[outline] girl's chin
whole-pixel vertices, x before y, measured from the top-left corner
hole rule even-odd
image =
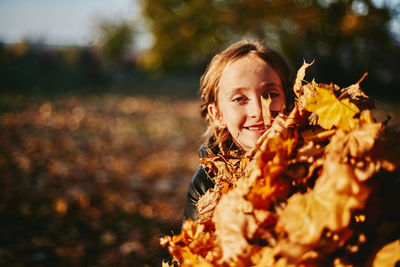
[[[258,135],[256,136],[252,136],[250,139],[250,137],[245,140],[237,140],[237,142],[242,148],[243,149],[247,152],[247,151],[251,151],[256,145],[258,141],[261,136],[262,135]]]

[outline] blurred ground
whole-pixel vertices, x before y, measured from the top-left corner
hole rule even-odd
[[[188,183],[199,163],[196,150],[201,143],[201,136],[204,126],[198,115],[199,101],[154,100],[144,97],[128,97],[109,95],[79,97],[69,96],[52,97],[48,99],[4,94],[1,97],[2,110],[8,110],[0,114],[0,173],[0,264],[31,266],[37,264],[51,265],[120,266],[159,266],[166,253],[159,245],[158,238],[166,234],[179,230]]]
[[[162,259],[168,256],[167,252],[159,246],[158,237],[179,231],[187,186],[199,163],[197,152],[205,126],[199,115],[199,101],[187,99],[156,98],[110,94],[78,96],[70,95],[54,95],[49,97],[2,93],[0,104],[0,173],[0,265],[33,266],[37,265],[62,266],[78,265],[87,266],[160,266]],[[380,121],[386,120],[386,113],[392,117],[392,124],[399,124],[400,107],[394,103],[378,101],[374,115]]]

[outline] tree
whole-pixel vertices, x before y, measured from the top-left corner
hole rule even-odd
[[[132,47],[134,34],[134,29],[133,25],[126,21],[121,21],[99,20],[96,25],[96,34],[94,43],[96,47],[98,47],[101,55],[107,64],[113,65],[120,64],[128,53]]]
[[[338,81],[345,85],[353,83],[366,72],[370,73],[367,80],[375,86],[381,85],[392,87],[399,85],[394,76],[400,65],[400,45],[394,41],[387,27],[394,13],[387,6],[377,7],[369,0],[254,0],[250,1],[234,0],[141,0],[143,12],[154,39],[154,45],[144,57],[145,65],[151,69],[168,69],[205,64],[212,54],[229,44],[240,39],[247,38],[261,39],[282,51],[297,68],[301,65],[303,58],[310,61],[316,58],[318,69],[318,76],[322,78],[321,82]]]

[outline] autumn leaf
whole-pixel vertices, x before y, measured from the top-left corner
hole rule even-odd
[[[300,147],[297,152],[296,161],[301,162],[306,162],[310,163],[314,162],[317,158],[322,156],[325,149],[323,146],[312,141],[308,141],[303,145],[305,146]]]
[[[235,184],[239,177],[243,175],[242,161],[243,157],[237,155],[237,152],[231,151],[232,154],[228,155],[217,155],[211,154],[206,157],[202,158],[201,164],[203,165],[204,169],[208,169],[209,178],[213,180],[215,184],[214,189],[220,193],[225,192],[232,188]]]
[[[240,153],[213,155],[204,158],[202,164],[214,174],[215,188],[207,192],[198,202],[199,222],[189,221],[184,223],[181,234],[162,239],[162,244],[169,246],[170,253],[184,266],[353,266],[366,265],[371,259],[362,253],[374,246],[373,241],[380,237],[381,231],[372,231],[382,212],[369,201],[379,202],[383,196],[377,194],[386,179],[372,179],[371,183],[366,181],[382,170],[393,172],[398,170],[400,145],[397,132],[384,131],[385,124],[375,123],[368,109],[358,107],[366,99],[357,84],[343,90],[334,84],[318,84],[314,81],[302,85],[306,70],[311,64],[305,63],[299,71],[295,84],[296,100],[295,107],[287,117],[283,112],[272,120],[269,110],[270,99],[262,99],[263,118],[269,128],[259,139],[253,149],[244,155]],[[396,264],[390,258],[398,260],[399,246],[397,241],[386,246],[375,256],[374,265]],[[398,203],[398,197],[390,196],[390,202]],[[372,232],[372,238],[365,231],[365,224]],[[398,215],[384,214],[389,217]]]
[[[310,128],[305,130],[301,133],[302,137],[307,141],[314,141],[318,142],[323,141],[328,139],[334,135],[336,131],[336,129],[329,130],[325,130],[321,129]]]
[[[373,263],[373,267],[397,266],[397,265],[400,261],[400,239],[397,240],[392,242],[384,246],[375,256]]]
[[[212,189],[209,189],[204,195],[199,198],[197,205],[197,212],[200,222],[205,222],[211,220],[215,207],[217,204],[221,196],[221,193]]]
[[[280,113],[274,120],[272,124],[264,134],[260,137],[255,146],[251,151],[247,153],[247,155],[252,156],[258,151],[262,151],[266,149],[268,146],[270,142],[269,140],[271,140],[275,138],[279,138],[286,139],[290,136],[289,132],[290,132],[288,128],[287,118],[284,114]]]
[[[370,190],[364,185],[357,180],[349,165],[332,162],[325,162],[321,176],[317,181],[313,190],[303,195],[298,193],[289,198],[286,206],[280,213],[279,219],[277,225],[277,229],[283,229],[287,234],[290,242],[302,245],[308,245],[313,246],[317,245],[323,231],[326,228],[332,231],[338,231],[348,226],[351,216],[351,211],[355,209],[363,207]]]
[[[367,109],[371,109],[375,108],[375,101],[371,99],[361,90],[360,85],[360,84],[364,79],[367,75],[367,73],[365,73],[358,82],[346,88],[343,88],[339,97],[339,99],[345,98],[349,98],[351,102],[352,102],[358,106],[361,110]]]
[[[341,130],[336,131],[336,134],[332,138],[330,143],[327,147],[327,152],[331,158],[334,157],[343,158],[349,155],[354,158],[360,158],[366,153],[372,149],[379,134],[382,129],[382,124],[378,123],[374,123],[370,124],[365,124],[359,125],[349,132],[345,132]]]
[[[335,126],[346,131],[350,130],[355,127],[355,126],[358,121],[359,120],[353,117],[360,111],[357,106],[350,102],[349,99],[338,100],[333,93],[328,91],[328,90],[317,87],[315,88],[316,94],[306,99],[306,103],[305,107],[308,111],[315,112],[318,116],[318,124],[323,128],[328,130]]]
[[[267,129],[271,126],[272,120],[270,109],[270,107],[272,99],[269,96],[266,100],[264,97],[261,97],[262,111],[262,115],[265,127]]]
[[[309,63],[306,63],[304,60],[302,67],[298,70],[296,78],[294,85],[294,91],[297,97],[301,97],[300,96],[302,93],[302,83],[304,79],[306,70],[309,67],[313,64],[313,62]]]
[[[232,190],[222,196],[215,210],[213,220],[215,224],[216,232],[222,251],[222,262],[233,262],[238,261],[239,258],[250,254],[251,249],[246,237],[253,234],[257,228],[254,218],[249,214],[244,213],[243,211],[250,203],[243,199],[240,193],[236,190]]]
[[[171,265],[167,262],[166,261],[162,261],[162,267],[172,267],[175,265],[171,264]]]

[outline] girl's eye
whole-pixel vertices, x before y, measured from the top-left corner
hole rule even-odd
[[[232,102],[238,102],[239,103],[244,102],[248,99],[242,96],[240,97],[236,97],[232,99]]]
[[[272,92],[268,92],[264,94],[264,97],[265,99],[270,98],[272,99],[280,95],[278,94],[280,93]]]

